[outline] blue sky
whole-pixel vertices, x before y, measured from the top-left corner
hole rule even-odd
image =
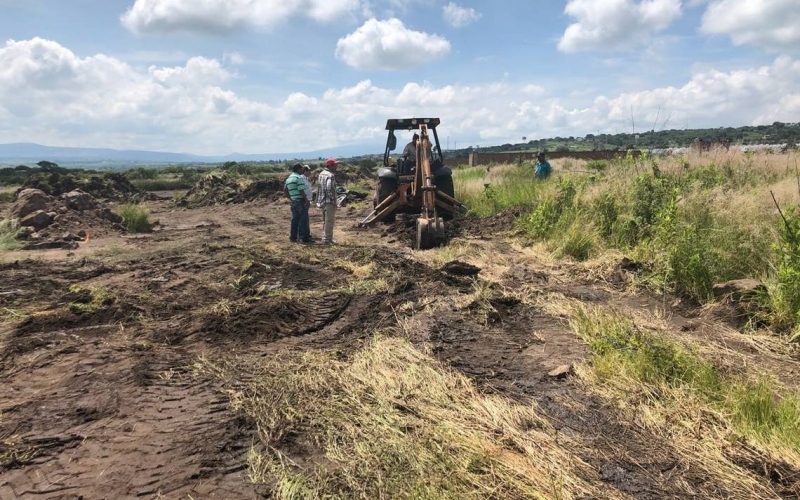
[[[203,154],[300,152],[360,143],[369,149],[382,143],[386,118],[429,115],[442,117],[442,135],[458,146],[500,144],[534,138],[649,129],[730,126],[798,120],[800,107],[800,0],[508,0],[501,2],[453,0],[0,0],[0,142],[34,142],[57,146],[133,148]]]

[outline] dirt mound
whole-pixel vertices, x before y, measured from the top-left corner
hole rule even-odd
[[[487,217],[467,216],[453,221],[452,226],[463,234],[469,236],[490,239],[500,233],[514,230],[517,219],[524,214],[524,210],[520,207],[513,207],[497,214]]]
[[[125,228],[121,224],[123,219],[112,211],[110,207],[97,199],[90,194],[79,189],[72,190],[60,196],[52,196],[39,189],[26,188],[18,192],[16,203],[12,205],[9,213],[10,217],[19,219],[21,229],[16,238],[27,242],[23,249],[50,249],[57,248],[72,249],[77,248],[79,241],[85,241],[95,235],[124,232]]]
[[[180,206],[191,208],[227,204],[234,204],[261,199],[272,199],[279,198],[282,194],[283,184],[279,179],[261,180],[245,184],[224,173],[222,174],[209,174],[200,179],[177,203]]]
[[[17,193],[17,195],[24,189],[38,189],[51,196],[61,196],[78,188],[96,198],[111,200],[126,200],[139,197],[146,198],[145,193],[130,183],[126,177],[118,173],[109,173],[102,176],[93,176],[87,179],[79,179],[76,175],[68,173],[52,172],[35,174],[29,177]]]

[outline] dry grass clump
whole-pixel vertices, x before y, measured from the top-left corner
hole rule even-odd
[[[18,248],[20,245],[16,237],[20,227],[17,219],[4,219],[0,221],[0,251],[12,250]]]
[[[201,367],[231,381],[239,373],[252,373],[252,380],[231,390],[232,404],[256,421],[262,441],[249,454],[250,477],[254,482],[271,484],[276,499],[322,498],[484,499],[577,498],[583,497],[622,498],[622,493],[607,487],[585,463],[557,444],[552,427],[538,415],[536,407],[519,405],[500,397],[482,395],[467,378],[450,370],[402,339],[385,338],[374,340],[346,362],[329,353],[286,354],[267,361],[244,365],[203,363]]]

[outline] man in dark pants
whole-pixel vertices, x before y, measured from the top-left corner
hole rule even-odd
[[[284,186],[284,194],[290,200],[292,217],[290,228],[290,241],[293,242],[301,241],[305,244],[311,242],[309,231],[308,216],[308,209],[310,205],[305,193],[305,182],[302,175],[303,169],[303,165],[298,163],[292,166],[292,172],[286,180]]]

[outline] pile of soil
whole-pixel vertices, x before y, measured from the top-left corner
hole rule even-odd
[[[517,219],[524,214],[524,210],[520,207],[513,207],[500,213],[487,217],[466,216],[455,220],[451,223],[453,230],[469,236],[490,239],[499,233],[514,230]]]
[[[93,176],[86,179],[80,179],[73,174],[56,172],[34,174],[29,177],[17,193],[25,189],[38,189],[48,195],[58,197],[76,189],[80,189],[96,198],[111,200],[128,200],[136,198],[147,198],[146,194],[134,185],[124,176],[118,173],[109,173],[102,176]]]
[[[282,197],[283,183],[277,179],[255,181],[244,185],[223,172],[223,174],[209,174],[200,179],[176,204],[188,208],[203,207],[224,204],[235,204],[262,199],[274,200]]]
[[[54,248],[73,249],[78,248],[78,243],[104,234],[125,232],[121,217],[112,211],[108,204],[79,189],[74,189],[60,196],[51,196],[38,189],[24,189],[17,192],[15,201],[8,210],[8,217],[19,220],[21,228],[16,238],[26,242],[23,249],[50,249]]]

